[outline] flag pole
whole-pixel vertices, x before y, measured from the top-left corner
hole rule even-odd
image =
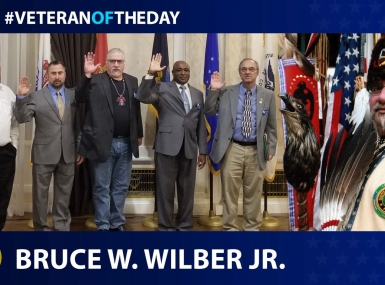
[[[50,216],[47,216],[47,222],[51,229],[52,227],[53,229],[53,223],[52,216],[48,215]],[[32,219],[28,221],[28,227],[34,229],[33,220],[34,219]]]
[[[155,182],[154,201],[154,211],[152,217],[148,217],[143,219],[142,221],[142,225],[146,227],[153,228],[158,228],[158,220],[157,203],[156,187],[156,183]],[[156,170],[155,168],[155,172],[156,174]]]
[[[215,71],[219,71],[219,58],[218,39],[218,35],[215,33],[208,33],[206,39],[205,60],[204,65],[203,84],[203,88],[207,97],[208,94],[208,90],[212,74]],[[210,192],[210,208],[208,216],[202,216],[197,220],[200,225],[212,227],[220,227],[223,225],[221,217],[215,215],[214,207],[213,202],[213,171],[219,171],[219,167],[215,166],[215,164],[211,162],[209,156],[207,156],[207,163],[209,167],[210,177],[210,184],[209,188]],[[206,117],[206,126],[208,133],[208,154],[210,153],[215,132],[216,131],[217,121],[218,118],[214,116],[209,116],[211,117]]]
[[[153,48],[152,52],[152,56],[156,55],[159,52],[162,56],[161,66],[166,66],[165,71],[157,72],[157,76],[155,76],[152,87],[158,82],[170,82],[169,61],[168,52],[167,33],[155,33],[154,36]],[[156,169],[156,162],[155,141],[153,146],[154,154],[154,173],[155,177],[154,190],[154,209],[152,217],[147,217],[142,220],[142,225],[146,227],[154,228],[158,228],[158,219],[157,204]],[[155,134],[159,133],[158,132],[158,114],[156,108],[152,105],[150,105],[150,109],[152,110],[155,115],[156,119],[156,129]]]
[[[142,225],[146,227],[153,228],[158,228],[158,221],[157,202],[157,196],[156,177],[156,158],[155,145],[155,141],[153,146],[154,152],[154,178],[155,176],[154,183],[154,209],[153,214],[151,217],[147,217],[142,220]],[[156,129],[155,133],[159,132],[158,131],[158,118],[156,118]]]
[[[156,166],[155,164],[154,171],[155,182],[154,185],[154,209],[152,217],[148,217],[143,219],[142,221],[142,225],[146,227],[153,228],[158,228],[158,219],[157,204],[157,200],[156,173]],[[156,126],[158,126],[158,120],[156,120]],[[156,161],[155,158],[156,153],[154,153],[154,161]]]
[[[209,215],[207,216],[202,216],[198,219],[198,223],[201,225],[211,227],[220,227],[223,225],[222,218],[223,217],[217,216],[215,215],[213,199],[213,175],[211,171],[210,172],[210,206]]]
[[[267,196],[268,198],[267,189],[267,185],[270,185],[270,183],[264,181],[263,191],[264,193],[264,206],[263,217],[262,226],[265,227],[278,227],[280,224],[279,220],[276,218],[270,216],[267,209]]]
[[[280,86],[278,74],[278,62],[276,62],[278,58],[278,37],[272,34],[264,33],[262,44],[263,50],[261,62],[261,71],[258,83],[258,86],[269,90],[276,94],[276,86]],[[279,220],[270,216],[267,209],[268,200],[267,202],[268,193],[267,188],[271,186],[265,182],[274,183],[277,164],[277,157],[276,155],[269,161],[269,138],[265,132],[263,135],[263,145],[264,155],[266,162],[266,167],[264,175],[264,180],[262,184],[264,201],[264,207],[262,221],[262,226],[268,228],[273,227],[277,227],[279,224]],[[277,102],[276,98],[272,99]],[[302,49],[306,49],[304,45]],[[277,153],[277,146],[276,151]]]

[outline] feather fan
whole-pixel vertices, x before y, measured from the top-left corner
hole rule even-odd
[[[320,205],[322,231],[336,231],[339,222],[345,214],[350,203],[359,189],[360,184],[373,158],[376,147],[377,135],[372,125],[364,121],[357,126],[353,127],[340,147],[341,142],[344,130],[341,130],[333,141],[334,136],[332,133],[328,139],[322,159],[321,172],[321,180]]]

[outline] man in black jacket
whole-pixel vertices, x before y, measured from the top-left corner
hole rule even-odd
[[[78,153],[91,161],[94,179],[93,192],[93,197],[95,208],[95,224],[99,230],[125,231],[124,225],[126,220],[123,214],[123,210],[128,189],[132,166],[132,153],[136,158],[140,156],[138,147],[142,142],[143,133],[140,103],[135,99],[134,94],[138,86],[137,78],[124,73],[125,59],[124,53],[121,49],[113,48],[108,52],[106,62],[106,72],[92,75],[101,64],[94,64],[94,53],[88,53],[85,57],[84,70],[85,74],[82,78],[75,91],[76,101],[80,103],[88,102],[89,106],[82,132]]]

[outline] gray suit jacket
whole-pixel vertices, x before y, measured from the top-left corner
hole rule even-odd
[[[61,157],[62,152],[65,163],[72,163],[76,161],[75,144],[75,132],[74,123],[77,104],[75,100],[75,95],[73,90],[65,88],[65,111],[63,120],[60,119],[58,109],[47,86],[22,99],[16,99],[15,115],[18,122],[23,123],[29,122],[35,116],[35,136],[33,141],[31,158],[33,164],[57,164]]]
[[[231,141],[234,134],[236,117],[238,106],[239,84],[236,85],[223,87],[221,90],[209,90],[208,96],[206,100],[205,109],[205,115],[214,115],[218,113],[218,123],[210,155],[211,159],[216,163],[220,162],[224,155]],[[263,136],[266,132],[268,139],[268,154],[275,155],[277,140],[276,112],[275,103],[274,92],[261,87],[257,86],[257,144],[259,163],[262,171],[266,166],[266,160],[264,155]]]
[[[147,104],[153,104],[158,111],[159,125],[155,143],[155,151],[159,153],[171,156],[177,156],[184,142],[186,158],[191,159],[196,158],[198,153],[197,145],[199,149],[199,154],[207,154],[207,133],[204,115],[204,104],[203,93],[197,89],[189,85],[192,102],[192,107],[188,115],[185,112],[182,98],[175,82],[159,82],[151,89],[152,80],[147,80],[143,78],[142,82],[138,90],[137,99],[141,102]]]

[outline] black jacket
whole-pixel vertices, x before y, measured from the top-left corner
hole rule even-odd
[[[87,112],[79,144],[78,153],[91,160],[102,162],[106,162],[109,156],[112,143],[114,126],[113,111],[113,103],[111,97],[111,91],[108,73],[94,74],[91,79],[83,76],[75,90],[75,98],[78,103],[88,103]],[[138,79],[130,75],[123,73],[126,86],[129,94],[129,98],[127,106],[130,110],[130,125],[130,137],[132,152],[135,157],[139,158],[138,139],[143,137],[143,131],[140,107],[140,103],[135,99],[134,94],[138,87]]]

